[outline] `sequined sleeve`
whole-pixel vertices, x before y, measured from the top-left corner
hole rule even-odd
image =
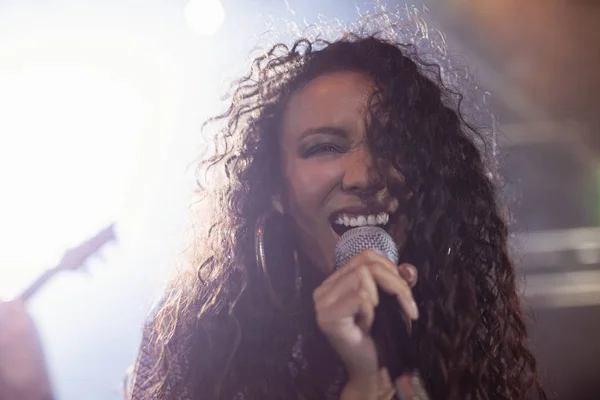
[[[156,375],[154,368],[158,359],[159,350],[151,338],[152,332],[152,328],[151,324],[146,324],[144,331],[140,348],[134,368],[127,385],[130,389],[126,391],[126,400],[148,400],[153,399],[149,393],[149,389],[161,381],[161,377]],[[181,363],[175,360],[172,364],[166,379],[166,389],[167,395],[174,387],[185,388],[182,381],[183,372],[181,367]],[[192,400],[184,388],[183,392],[176,398],[179,400]]]
[[[153,399],[149,393],[149,389],[153,386],[158,383],[160,378],[153,374],[155,363],[157,362],[159,351],[153,343],[151,339],[152,331],[151,325],[147,324],[144,330],[142,341],[136,362],[133,371],[126,385],[130,388],[126,392],[125,400],[149,400]],[[175,398],[178,400],[191,400],[190,394],[186,391],[185,386],[182,381],[183,373],[181,361],[173,363],[167,377],[166,386],[166,391],[169,395],[173,387],[184,388],[182,393]],[[297,376],[299,372],[298,368],[303,369],[307,369],[307,364],[302,355],[303,341],[300,335],[295,343],[290,357],[295,361],[290,362],[288,366],[292,375]],[[325,394],[325,398],[329,400],[338,399],[341,391],[343,372],[341,370],[338,378]],[[231,400],[244,400],[243,393],[239,393]]]

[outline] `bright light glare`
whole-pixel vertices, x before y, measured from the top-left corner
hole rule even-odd
[[[54,264],[65,249],[72,246],[114,220],[122,204],[137,162],[136,151],[145,126],[149,106],[138,90],[109,71],[72,59],[61,59],[44,48],[44,57],[5,64],[0,69],[0,178],[3,187],[0,197],[0,295],[13,292],[15,283],[20,283],[25,275],[29,281],[31,273]]]
[[[193,32],[199,35],[206,36],[210,36],[216,33],[223,23],[225,18],[225,12],[222,5],[219,0],[190,0],[185,7],[184,14],[188,25]]]

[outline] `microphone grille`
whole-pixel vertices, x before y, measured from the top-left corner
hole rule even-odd
[[[336,269],[347,263],[354,256],[367,249],[373,249],[386,257],[396,265],[399,260],[398,250],[394,241],[390,235],[382,228],[374,226],[361,226],[350,230],[344,233],[341,237],[335,249],[335,267]]]

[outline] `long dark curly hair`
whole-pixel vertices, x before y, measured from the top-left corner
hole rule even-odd
[[[193,231],[192,262],[171,284],[164,303],[153,320],[153,340],[160,353],[154,372],[161,380],[152,390],[160,399],[176,399],[184,392],[194,399],[319,399],[340,388],[345,378],[341,363],[316,326],[311,294],[322,278],[299,253],[303,286],[298,294],[294,286],[294,240],[286,217],[274,216],[268,219],[265,238],[269,280],[265,277],[255,258],[255,227],[258,219],[270,214],[273,198],[283,185],[278,141],[283,110],[292,94],[317,76],[336,71],[357,71],[373,79],[377,93],[370,97],[368,131],[372,154],[393,164],[405,177],[401,186],[389,190],[410,195],[403,206],[409,219],[402,259],[416,265],[420,277],[414,291],[421,315],[413,329],[419,369],[432,399],[507,399],[546,398],[538,380],[535,360],[526,345],[527,333],[516,285],[515,269],[507,247],[507,226],[500,213],[493,182],[477,144],[485,139],[476,127],[466,121],[461,105],[461,96],[443,84],[438,66],[421,60],[414,46],[395,43],[376,35],[351,34],[334,42],[299,40],[290,47],[279,44],[255,59],[250,72],[235,83],[230,106],[223,114],[210,120],[207,126],[217,126],[213,156],[202,164],[197,188],[210,212],[197,219]],[[174,379],[174,372],[183,372],[183,379]],[[294,356],[301,337],[300,356]]]

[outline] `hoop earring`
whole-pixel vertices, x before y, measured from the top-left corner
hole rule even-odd
[[[259,217],[256,223],[255,234],[255,253],[257,265],[262,274],[264,280],[268,295],[276,307],[281,311],[291,315],[297,313],[289,310],[289,306],[284,305],[273,287],[266,261],[266,255],[264,241],[266,223],[268,216],[264,215]],[[294,264],[294,282],[295,292],[293,302],[294,305],[299,301],[302,284],[302,278],[298,261],[297,251],[294,248],[293,252]]]

